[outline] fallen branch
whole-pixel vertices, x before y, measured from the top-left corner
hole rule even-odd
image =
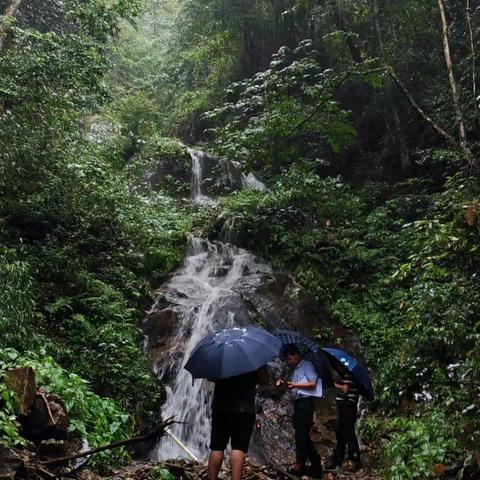
[[[176,423],[171,417],[159,425],[156,429],[151,432],[128,439],[119,441],[103,446],[74,454],[50,460],[40,462],[41,465],[51,465],[63,463],[67,463],[72,460],[96,454],[105,451],[144,441],[149,441],[161,437],[169,426]]]
[[[447,142],[454,146],[458,147],[458,144],[454,137],[447,132],[434,121],[430,116],[426,114],[423,110],[417,103],[406,87],[396,74],[392,67],[387,66],[380,68],[383,70],[391,77],[403,93],[409,102],[414,108],[422,117],[423,119],[433,127],[435,131],[447,140]]]
[[[50,404],[44,392],[38,391],[37,394],[39,396],[43,399],[48,415],[52,423],[52,426],[56,426],[57,424],[55,420],[51,411]]]
[[[337,87],[344,83],[352,76],[364,76],[376,73],[387,73],[399,88],[411,105],[432,128],[450,144],[455,147],[459,146],[455,138],[446,131],[440,126],[428,115],[424,111],[415,100],[404,84],[397,75],[391,66],[386,65],[381,67],[371,69],[363,71],[352,71],[346,72],[342,78],[337,83]],[[320,103],[316,105],[311,113],[305,118],[291,129],[289,136],[295,132],[317,114],[322,106],[327,103],[330,99],[323,99]]]

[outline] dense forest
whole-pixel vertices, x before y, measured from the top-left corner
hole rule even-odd
[[[166,390],[147,365],[139,326],[159,287],[184,260],[190,235],[218,241],[226,223],[235,224],[235,243],[268,260],[277,270],[286,271],[336,320],[357,336],[375,384],[376,399],[358,425],[364,441],[379,444],[378,468],[386,479],[421,479],[452,475],[480,475],[480,232],[478,39],[480,35],[480,1],[474,0],[129,0],[0,0],[0,377],[16,367],[33,366],[39,387],[62,398],[70,418],[69,434],[95,447],[126,438],[157,421]],[[215,170],[203,181],[214,202],[194,202],[190,195],[192,163],[185,144],[234,163],[236,175],[254,175],[266,188],[235,188],[220,181]],[[0,385],[0,445],[18,450],[32,450],[32,441],[21,435],[14,392],[4,381]],[[101,471],[130,462],[132,453],[124,449],[97,455],[89,464]]]

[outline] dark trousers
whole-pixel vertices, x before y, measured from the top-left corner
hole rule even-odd
[[[341,465],[344,459],[346,448],[348,444],[348,455],[349,459],[356,463],[360,463],[360,453],[358,441],[355,431],[355,425],[357,417],[357,407],[356,403],[344,401],[337,402],[337,420],[336,433],[337,445],[335,453],[335,462]]]
[[[310,437],[310,432],[313,425],[314,403],[314,397],[304,397],[294,401],[294,422],[295,436],[296,454],[298,459],[306,459],[310,460],[312,468],[316,468],[321,469],[321,458],[316,449]]]

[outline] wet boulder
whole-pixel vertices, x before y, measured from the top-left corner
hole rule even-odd
[[[35,442],[40,442],[46,439],[61,439],[66,438],[69,424],[69,419],[64,402],[56,395],[44,393],[43,391],[39,390],[36,395],[32,404],[29,414],[25,417],[20,418],[20,422],[22,427],[22,436]]]
[[[155,137],[143,145],[140,151],[134,158],[130,167],[134,172],[136,171],[139,178],[139,183],[151,190],[159,190],[174,196],[188,196],[190,191],[191,169],[191,158],[186,147],[180,143],[169,138],[159,137]]]

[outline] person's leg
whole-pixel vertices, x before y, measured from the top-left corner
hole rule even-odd
[[[344,459],[346,447],[346,443],[345,432],[346,428],[345,423],[345,402],[337,402],[337,418],[336,429],[335,429],[337,445],[333,453],[331,464],[328,466],[331,468],[335,468],[342,465]]]
[[[358,441],[355,430],[355,426],[357,418],[357,405],[352,403],[351,402],[346,410],[345,417],[345,435],[346,441],[348,445],[348,455],[349,459],[353,461],[356,468],[360,468],[361,464],[360,451]]]
[[[309,459],[310,463],[310,467],[309,472],[312,477],[318,478],[322,476],[323,472],[321,457],[314,445],[313,441],[309,437],[307,458]]]
[[[208,459],[208,466],[209,480],[217,480],[223,461],[224,457],[224,451],[217,451],[211,450]]]
[[[232,449],[230,458],[231,468],[231,480],[241,480],[243,469],[245,458],[245,453],[241,450]]]
[[[248,451],[251,436],[255,422],[255,413],[237,413],[231,415],[232,421],[231,447],[232,449],[230,458],[231,468],[231,480],[240,480],[242,475],[243,468],[245,460],[245,455]]]
[[[208,459],[208,464],[209,480],[217,480],[223,461],[224,456],[224,452],[231,434],[230,431],[231,428],[228,416],[224,414],[216,412],[212,412],[212,426],[211,430],[210,453]]]
[[[305,402],[305,408],[306,426],[308,426],[308,430],[306,433],[306,454],[307,458],[310,462],[310,467],[308,471],[309,475],[315,478],[321,478],[323,474],[323,470],[322,465],[321,458],[311,438],[311,429],[314,423],[313,421],[314,411],[314,401],[313,397],[308,397]]]
[[[296,463],[291,467],[290,472],[296,475],[301,475],[305,473],[306,461],[308,453],[308,444],[311,425],[311,421],[313,416],[313,411],[310,415],[310,409],[308,403],[304,401],[307,400],[302,398],[294,401],[294,422],[295,437],[296,459]]]

